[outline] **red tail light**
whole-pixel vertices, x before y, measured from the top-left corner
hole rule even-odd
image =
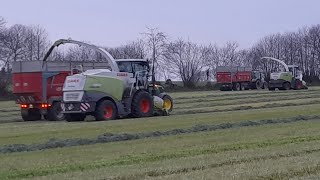
[[[41,104],[41,108],[47,108],[52,106],[49,104]]]
[[[23,108],[28,108],[28,105],[26,104],[21,104],[20,107]]]

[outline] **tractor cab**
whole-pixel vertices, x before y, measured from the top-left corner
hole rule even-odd
[[[299,69],[299,66],[295,65],[288,65],[289,72],[290,72],[295,79],[300,79],[298,80],[302,81],[302,73]]]
[[[117,59],[115,60],[118,66],[119,70],[119,72],[125,72],[132,73],[133,75],[134,78],[136,74],[137,73],[142,71],[149,72],[150,67],[149,65],[149,61],[144,59]]]

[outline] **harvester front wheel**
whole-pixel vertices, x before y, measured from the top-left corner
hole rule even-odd
[[[164,103],[164,109],[165,109],[169,112],[171,112],[173,108],[173,99],[168,95],[164,95],[162,99],[163,99]]]
[[[108,100],[103,100],[97,104],[96,110],[94,114],[96,120],[99,121],[112,120],[116,119],[117,115],[117,110],[116,106],[112,101]]]
[[[153,115],[154,108],[153,99],[151,95],[148,92],[144,91],[140,91],[133,97],[132,104],[132,108],[131,106],[132,112],[132,116],[136,118],[145,117],[149,117]]]

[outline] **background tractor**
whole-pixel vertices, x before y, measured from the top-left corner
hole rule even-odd
[[[63,101],[61,105],[61,108],[66,117],[67,121],[83,121],[87,115],[93,115],[96,120],[112,120],[114,119],[128,116],[138,118],[143,117],[147,117],[155,115],[166,115],[173,110],[173,101],[171,97],[163,91],[162,87],[154,84],[156,82],[150,82],[149,78],[154,75],[154,71],[150,76],[150,61],[143,59],[120,59],[116,60],[105,50],[96,46],[72,40],[60,40],[60,43],[57,43],[56,46],[66,43],[71,43],[89,47],[99,52],[107,60],[110,67],[109,69],[93,69],[84,71],[80,65],[78,69],[78,74],[67,76],[63,88]]]
[[[307,89],[306,82],[302,80],[303,74],[302,76],[302,71],[300,71],[298,66],[294,65],[288,65],[286,64],[282,61],[278,59],[270,57],[262,57],[262,59],[275,61],[279,63],[284,67],[284,71],[270,73],[270,79],[268,87],[271,91],[275,90],[277,88],[280,90],[288,90],[293,89],[297,90],[302,89]]]

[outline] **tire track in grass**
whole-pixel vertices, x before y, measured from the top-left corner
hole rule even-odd
[[[133,155],[124,156],[119,158],[112,161],[108,161],[104,160],[87,163],[78,163],[58,165],[55,166],[37,167],[34,169],[22,169],[9,170],[0,172],[0,179],[17,179],[44,176],[62,173],[90,170],[109,167],[129,165],[146,163],[150,162],[154,162],[171,159],[175,159],[188,157],[192,157],[200,155],[204,155],[221,153],[233,151],[249,150],[251,149],[262,148],[285,145],[290,144],[296,144],[306,142],[320,141],[320,136],[297,136],[299,137],[294,137],[279,139],[275,139],[257,142],[249,143],[242,143],[232,144],[220,146],[214,146],[207,148],[178,151],[168,153],[158,154]],[[316,148],[314,151],[318,151]]]
[[[184,167],[175,169],[169,169],[160,171],[158,170],[146,171],[148,172],[134,174],[127,176],[119,176],[110,178],[106,178],[103,180],[123,180],[136,179],[140,179],[148,177],[158,177],[172,175],[176,174],[191,173],[195,171],[199,171],[217,168],[225,166],[239,165],[239,164],[255,162],[262,161],[271,160],[275,160],[283,158],[298,157],[298,156],[310,154],[320,152],[320,148],[317,148],[317,149],[298,151],[287,153],[280,153],[269,155],[252,157],[248,158],[234,159],[229,160],[218,163],[214,163],[206,165],[188,167]],[[318,166],[311,170],[306,168],[302,170],[296,171],[294,173],[290,172],[290,173],[285,173],[281,174],[277,173],[267,176],[263,176],[254,178],[251,179],[282,179],[287,177],[291,174],[298,175],[296,174],[303,175],[307,174],[311,172],[315,172],[316,173],[320,171],[320,163],[318,168]]]
[[[255,121],[243,121],[232,123],[212,124],[214,125],[204,124],[200,124],[193,126],[189,128],[181,129],[175,129],[164,131],[158,131],[138,133],[123,133],[119,134],[105,133],[96,137],[91,139],[87,138],[56,139],[51,139],[45,143],[35,144],[19,144],[5,145],[0,148],[0,153],[4,154],[7,153],[23,152],[30,151],[36,151],[50,149],[68,147],[84,145],[89,145],[101,143],[109,143],[114,142],[135,140],[149,138],[153,138],[165,136],[170,136],[193,133],[202,132],[216,131],[217,130],[239,128],[243,127],[256,126],[260,126],[269,124],[292,123],[302,121],[309,121],[313,120],[320,119],[320,116],[315,115],[313,116],[298,116],[289,118],[275,119],[267,119]]]

